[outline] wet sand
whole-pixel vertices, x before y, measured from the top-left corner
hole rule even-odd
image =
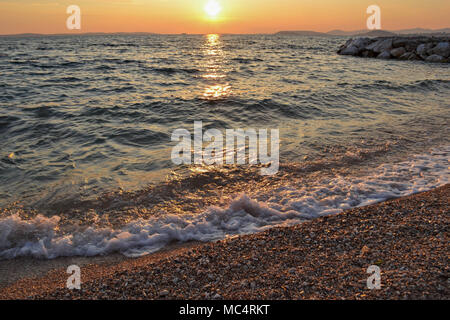
[[[217,242],[204,244],[196,243],[177,245],[155,254],[135,259],[128,259],[120,255],[92,258],[69,258],[46,261],[23,259],[0,262],[0,299],[449,299],[449,214],[450,184],[431,191],[346,211],[338,215],[320,218],[290,228],[274,228],[262,233],[232,238]],[[77,264],[81,267],[82,277],[81,290],[67,290],[65,286],[68,275],[65,271],[69,264]],[[372,264],[381,268],[381,290],[371,290],[367,289],[367,269]]]

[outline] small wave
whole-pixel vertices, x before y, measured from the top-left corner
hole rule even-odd
[[[118,252],[134,257],[152,253],[166,246],[173,241],[210,241],[224,238],[228,236],[258,232],[276,226],[287,226],[297,224],[309,219],[337,213],[349,208],[367,205],[395,197],[404,196],[447,184],[450,178],[450,174],[448,170],[450,146],[426,155],[419,155],[410,160],[396,164],[385,164],[380,166],[367,176],[357,177],[347,177],[321,178],[316,184],[298,187],[290,186],[287,181],[275,191],[271,191],[266,202],[258,202],[243,194],[225,208],[211,207],[200,214],[164,215],[151,218],[147,220],[137,219],[118,229],[90,227],[66,234],[58,234],[60,217],[55,216],[51,217],[37,216],[31,220],[25,220],[16,215],[0,219],[0,257],[4,259],[27,256],[50,259],[62,256],[92,256]]]
[[[257,58],[232,58],[231,60],[239,63],[248,64],[254,62],[263,62],[264,60]]]
[[[113,140],[124,145],[135,146],[150,146],[159,141],[166,141],[170,138],[167,134],[160,132],[156,132],[151,130],[145,129],[140,130],[136,129],[132,129],[128,128],[129,129],[117,129],[107,138]]]
[[[438,79],[426,79],[428,80],[417,81],[412,84],[408,86],[405,86],[410,89],[421,88],[429,90],[448,89],[450,89],[450,80]]]
[[[64,62],[63,62],[57,65],[59,67],[75,67],[84,65],[84,63],[82,62],[70,61],[66,61]]]
[[[35,112],[37,117],[42,118],[48,118],[55,115],[56,113],[54,109],[50,107],[41,106],[41,107],[34,108],[33,112],[34,110]]]
[[[121,47],[136,47],[140,46],[138,44],[126,43],[102,43],[98,44],[90,44],[89,47],[110,47],[114,48]]]
[[[9,125],[16,121],[19,121],[20,119],[19,117],[13,116],[0,116],[0,125]]]
[[[381,90],[379,89],[390,90],[400,92],[402,91],[411,92],[411,91],[416,92],[417,90],[428,91],[433,91],[441,89],[450,89],[450,80],[438,79],[429,79],[425,80],[416,81],[411,83],[396,83],[391,81],[383,80],[379,80],[372,83],[360,83],[356,84],[345,82],[341,82],[336,85],[343,87],[351,87],[356,89],[375,90]]]
[[[115,68],[111,66],[105,65],[100,65],[102,66],[98,66],[93,69],[103,71],[106,70],[115,70]]]
[[[68,76],[69,77],[62,77],[49,79],[43,80],[46,82],[52,83],[57,82],[76,82],[83,81],[80,78]]]
[[[163,68],[151,68],[150,71],[167,75],[173,75],[178,73],[195,74],[200,72],[200,70],[198,69],[178,68],[165,67]]]
[[[119,87],[115,85],[113,86],[111,86],[104,88],[93,87],[85,89],[84,92],[101,93],[117,93],[130,92],[135,91],[135,87],[132,85],[124,85]]]

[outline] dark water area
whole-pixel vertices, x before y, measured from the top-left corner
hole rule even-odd
[[[26,197],[42,196],[45,191],[88,194],[117,187],[133,188],[161,178],[157,171],[173,168],[170,158],[171,132],[178,128],[192,129],[194,121],[202,120],[206,128],[281,128],[281,158],[290,161],[319,153],[326,147],[351,145],[362,139],[379,146],[400,136],[415,140],[427,139],[430,135],[443,133],[441,126],[449,123],[450,71],[448,66],[422,63],[364,60],[336,56],[335,51],[342,42],[342,38],[285,37],[256,35],[249,36],[128,36],[106,35],[102,36],[62,36],[0,39],[0,66],[1,70],[0,87],[1,178],[0,197],[2,203]]]
[[[170,172],[180,170],[171,160],[171,133],[180,127],[193,131],[193,121],[203,121],[204,128],[231,129],[235,128],[280,129],[280,163],[290,166],[337,157],[345,169],[357,160],[361,168],[374,157],[383,157],[377,162],[389,167],[394,164],[390,157],[405,160],[416,154],[430,154],[430,148],[435,148],[439,161],[437,180],[428,186],[440,184],[448,178],[445,167],[448,154],[450,107],[450,67],[444,64],[366,59],[338,56],[335,51],[347,39],[342,37],[300,37],[265,35],[85,35],[81,36],[0,37],[0,207],[5,207],[15,201],[28,207],[44,209],[56,203],[77,199],[89,199],[116,189],[139,190],[150,184],[162,183]],[[280,208],[281,200],[269,208],[289,212]],[[222,230],[215,233],[213,239],[228,234]],[[434,163],[432,157],[424,163]],[[261,196],[266,203],[270,197]]]

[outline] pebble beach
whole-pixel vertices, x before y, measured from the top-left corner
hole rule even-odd
[[[340,214],[316,219],[292,227],[276,228],[257,234],[235,237],[216,242],[178,245],[158,253],[135,259],[124,258],[83,265],[81,269],[81,290],[70,290],[65,288],[67,276],[64,268],[57,268],[39,277],[21,279],[12,284],[0,288],[0,299],[191,299],[195,300],[212,299],[394,299],[450,299],[448,262],[449,216],[450,184],[434,190],[346,211]],[[370,290],[367,286],[367,267],[377,265],[381,271],[381,289]]]

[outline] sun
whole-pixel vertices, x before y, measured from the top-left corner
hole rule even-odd
[[[204,9],[205,11],[208,15],[209,16],[213,18],[217,16],[220,12],[222,9],[222,8],[219,3],[215,0],[211,0],[205,5]]]

